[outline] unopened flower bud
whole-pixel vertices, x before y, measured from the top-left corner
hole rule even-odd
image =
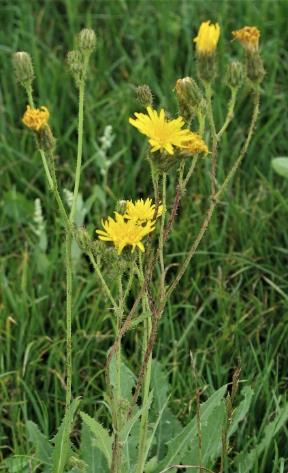
[[[77,86],[80,82],[82,77],[83,71],[83,58],[81,53],[77,50],[73,50],[68,52],[67,57],[67,62],[69,69],[73,76]]]
[[[228,85],[231,89],[235,88],[239,88],[242,84],[244,79],[244,69],[243,65],[240,61],[234,60],[228,65],[226,79]]]
[[[77,243],[82,251],[87,252],[91,251],[92,247],[92,242],[90,237],[87,231],[84,227],[79,227],[74,229],[74,236],[76,240]]]
[[[185,77],[176,81],[175,91],[177,96],[179,107],[179,112],[184,118],[189,120],[199,109],[203,101],[203,97],[201,91],[198,86],[196,82],[190,77]]]
[[[26,86],[31,84],[34,78],[34,72],[32,63],[30,55],[26,52],[18,52],[14,54],[13,53],[12,61],[16,78],[17,81],[21,83],[24,87],[28,87]]]
[[[153,102],[153,98],[151,90],[149,86],[144,84],[145,85],[141,85],[136,88],[136,94],[138,102],[144,107],[152,106]]]
[[[96,46],[96,37],[95,32],[91,29],[87,28],[83,28],[79,34],[78,39],[78,45],[81,52],[86,53],[92,53]]]

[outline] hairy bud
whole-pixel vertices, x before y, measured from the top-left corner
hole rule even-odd
[[[203,104],[203,97],[201,92],[196,82],[190,77],[185,77],[177,80],[175,88],[176,93],[179,106],[179,112],[185,119],[189,120],[199,109]]]
[[[144,107],[152,106],[153,102],[153,98],[151,90],[149,86],[145,84],[143,85],[141,85],[136,88],[136,94],[138,102]]]
[[[78,36],[78,46],[80,51],[84,53],[92,53],[96,46],[96,37],[95,32],[91,29],[87,28],[83,28],[85,29],[82,29]]]
[[[25,88],[26,86],[31,84],[34,78],[34,72],[32,62],[30,55],[26,52],[18,52],[12,55],[12,59],[16,80],[22,84]]]
[[[78,87],[83,75],[83,58],[81,52],[77,50],[73,50],[68,52],[67,57],[67,61],[68,67],[75,81]]]
[[[244,76],[244,69],[243,65],[240,61],[234,60],[228,66],[227,70],[226,81],[229,87],[233,89],[234,88],[238,88],[243,84]]]

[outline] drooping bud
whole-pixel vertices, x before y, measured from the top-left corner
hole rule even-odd
[[[185,77],[177,80],[175,88],[176,93],[179,106],[179,111],[181,116],[182,116],[187,120],[191,119],[192,116],[196,114],[199,109],[203,106],[203,96],[200,89],[195,81],[190,77]]]
[[[233,61],[229,63],[227,70],[226,79],[226,81],[228,85],[231,89],[238,88],[243,84],[244,76],[244,69],[243,65],[240,61],[234,60]]]
[[[96,46],[96,37],[95,33],[92,29],[88,28],[83,28],[80,32],[78,36],[78,45],[79,49],[83,54],[87,53],[91,54],[95,48]]]
[[[26,88],[29,86],[31,87],[32,82],[34,79],[34,72],[32,62],[30,55],[26,52],[18,52],[12,55],[12,61],[16,78],[17,81]]]
[[[143,85],[141,85],[136,88],[136,96],[138,101],[143,107],[147,108],[148,106],[152,106],[153,102],[153,98],[151,90],[149,86],[145,84]]]

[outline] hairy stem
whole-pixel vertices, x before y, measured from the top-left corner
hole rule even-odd
[[[152,357],[151,354],[147,363],[147,369],[144,377],[143,384],[143,404],[144,408],[140,423],[139,446],[138,460],[137,462],[136,473],[143,473],[145,465],[146,456],[145,456],[147,440],[148,416],[148,402],[150,387],[151,379]],[[148,299],[147,294],[144,294],[142,301],[143,312],[147,314],[147,316],[144,321],[143,346],[143,363],[147,348],[152,328],[151,313],[149,307],[149,303]],[[139,275],[140,283],[143,284],[145,279],[143,269],[142,255],[140,253],[139,258]]]
[[[217,135],[216,130],[213,113],[212,102],[212,96],[213,92],[210,82],[205,85],[206,98],[207,100],[207,110],[208,120],[212,136],[212,145],[211,168],[211,194],[214,195],[216,191],[217,183],[216,175],[217,165]]]
[[[82,160],[83,148],[83,134],[84,112],[84,106],[85,84],[85,77],[89,59],[89,55],[86,54],[84,58],[84,65],[83,78],[79,85],[79,97],[78,120],[78,137],[77,156],[74,187],[73,197],[70,215],[70,220],[73,224],[75,217],[76,209],[79,190],[81,171]]]
[[[166,173],[163,173],[162,180],[163,178],[162,187],[162,200],[163,210],[161,218],[161,223],[159,241],[159,249],[160,271],[160,299],[162,300],[164,296],[165,292],[165,275],[164,252],[164,231],[166,211],[166,187],[167,177]]]
[[[234,87],[235,88],[231,88],[231,95],[228,106],[228,110],[227,113],[226,118],[222,127],[217,134],[217,140],[219,141],[231,122],[234,116],[234,109],[235,107],[238,90],[238,88]]]

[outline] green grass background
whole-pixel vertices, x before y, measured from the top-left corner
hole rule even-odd
[[[101,217],[112,211],[118,199],[152,195],[148,164],[145,159],[145,141],[128,123],[128,117],[139,108],[134,96],[134,85],[148,83],[155,96],[155,103],[176,114],[177,107],[173,89],[177,78],[189,75],[195,76],[195,57],[192,39],[200,22],[209,19],[220,22],[222,30],[219,52],[221,79],[228,59],[241,56],[241,47],[231,40],[231,31],[245,25],[257,25],[261,31],[261,47],[267,73],[262,90],[261,118],[248,154],[232,186],[223,199],[197,254],[170,303],[162,320],[155,352],[169,372],[173,394],[171,402],[174,410],[183,420],[195,406],[195,390],[209,385],[216,388],[230,380],[232,371],[240,360],[242,368],[241,379],[252,384],[255,394],[252,409],[234,439],[234,451],[247,450],[258,443],[265,426],[272,419],[287,395],[287,261],[287,218],[288,212],[287,183],[272,172],[270,164],[272,157],[287,155],[287,92],[288,62],[287,1],[143,1],[1,1],[0,5],[1,21],[0,41],[1,81],[0,97],[1,225],[0,378],[0,461],[12,452],[20,454],[29,451],[25,435],[25,419],[33,419],[45,433],[53,434],[63,415],[65,352],[65,280],[63,234],[53,199],[49,193],[31,135],[20,123],[26,103],[24,92],[15,82],[10,59],[13,52],[26,49],[32,56],[36,75],[35,96],[39,105],[47,105],[51,112],[51,125],[58,140],[56,163],[61,187],[71,189],[75,164],[77,129],[77,93],[65,64],[65,54],[75,43],[75,34],[84,26],[91,26],[97,32],[98,46],[92,62],[86,96],[84,155],[85,166],[81,184],[84,201],[91,197],[91,210],[85,221],[93,231],[100,223]],[[73,328],[74,342],[73,394],[82,396],[82,409],[92,414],[102,415],[103,368],[107,351],[113,340],[111,315],[96,278],[84,257],[77,269]],[[205,206],[209,181],[207,164],[202,162],[183,200],[176,227],[169,241],[167,262],[185,254],[198,227]],[[234,121],[221,146],[219,162],[219,180],[223,177],[241,145],[251,109],[246,93],[241,93]],[[110,152],[112,158],[122,153],[111,169],[108,180],[111,195],[98,196],[102,180],[97,163],[97,144],[106,124],[111,124],[116,137]],[[283,429],[255,467],[255,472],[279,472],[280,458],[288,459],[287,429]],[[48,237],[47,259],[40,264],[36,238],[32,228],[35,198],[41,199]],[[228,93],[220,80],[215,85],[214,104],[218,129],[224,119]],[[136,367],[140,354],[137,334],[126,338],[126,348],[131,366]],[[173,195],[174,177],[169,179],[169,194]]]

